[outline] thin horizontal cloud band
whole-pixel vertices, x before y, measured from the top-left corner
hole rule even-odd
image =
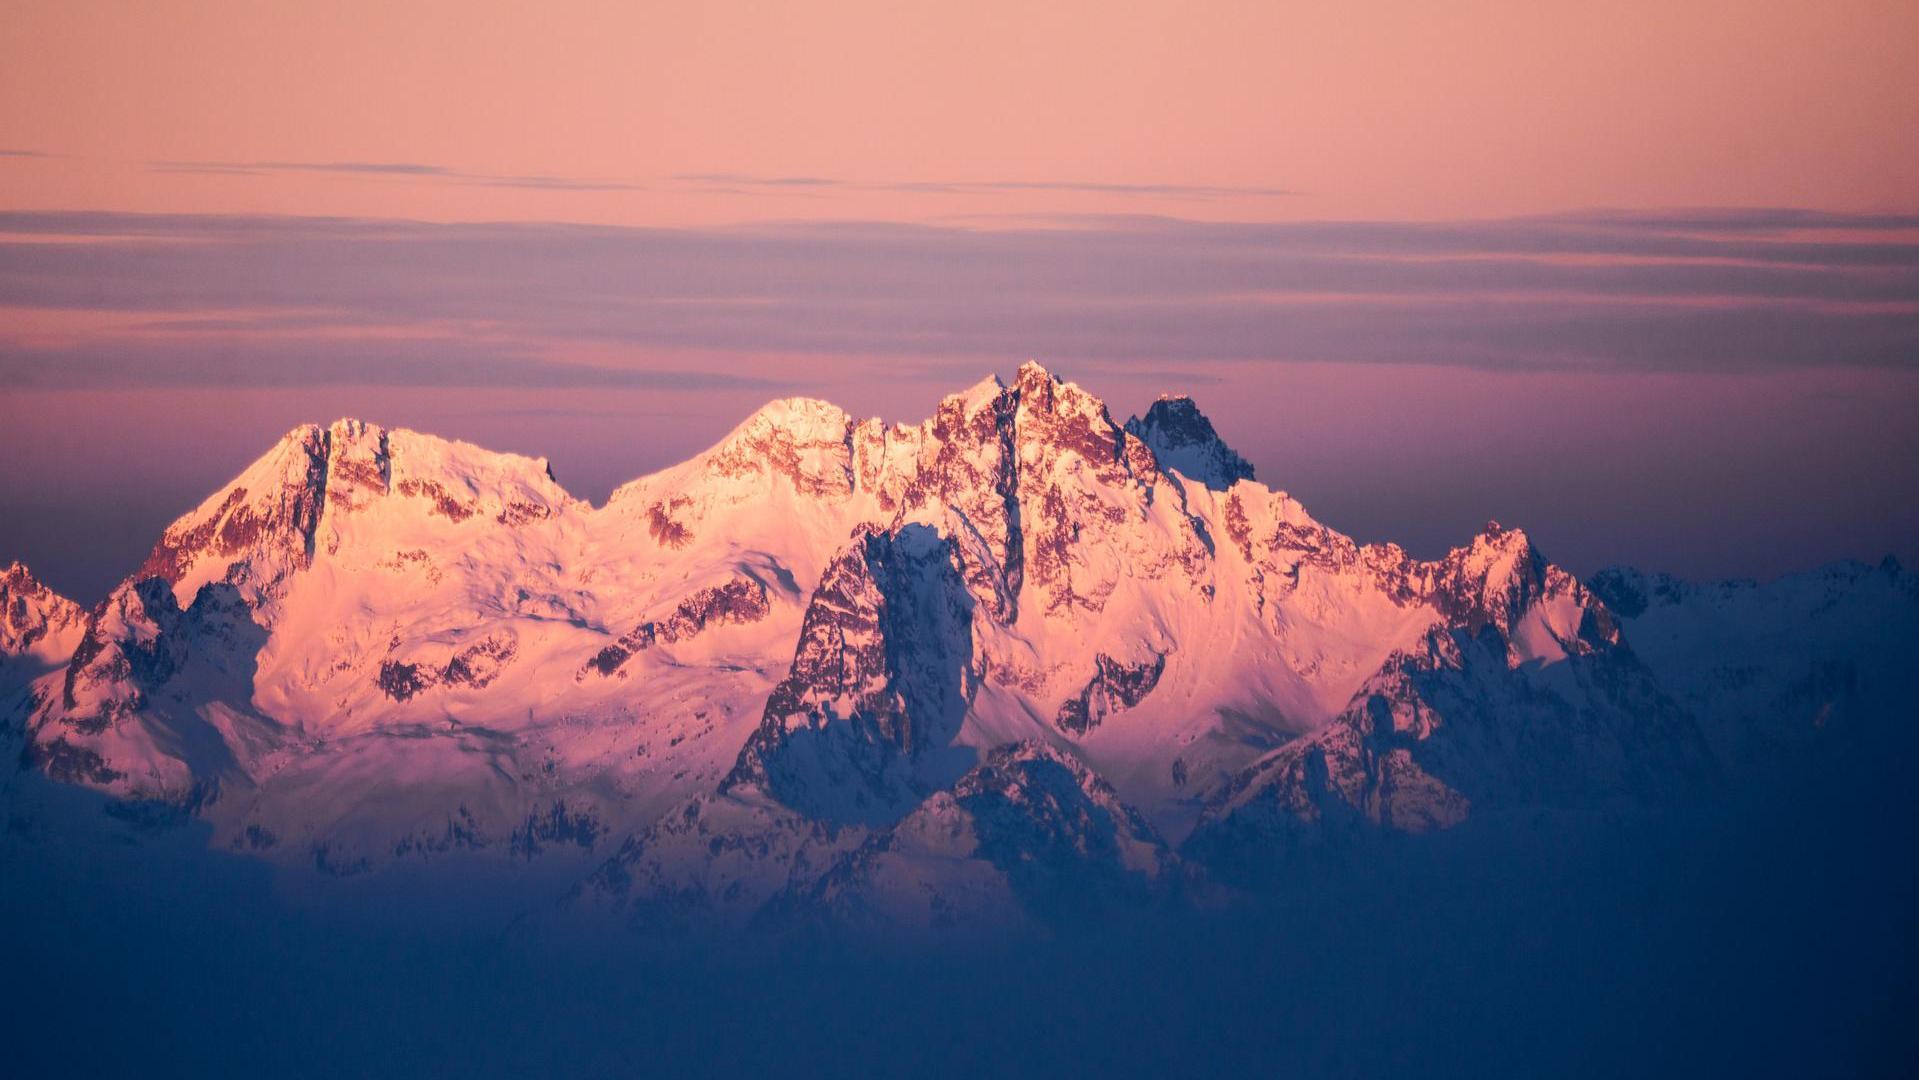
[[[1845,240],[1805,239],[1804,212],[1778,211],[1715,230],[1682,215],[1458,223],[1200,224],[1159,219],[1078,219],[1047,228],[807,224],[698,231],[563,225],[450,225],[335,219],[12,213],[0,217],[0,305],[64,315],[82,340],[37,341],[15,334],[0,344],[0,382],[11,386],[291,379],[461,380],[459,355],[472,355],[469,384],[580,385],[608,370],[558,362],[564,344],[740,353],[743,377],[755,377],[750,356],[800,353],[947,359],[1033,355],[1089,361],[1241,360],[1420,363],[1511,370],[1734,371],[1816,366],[1919,367],[1919,246],[1906,241],[1909,221],[1892,215],[1827,226]],[[334,376],[278,370],[311,363],[317,349],[342,360]],[[214,349],[246,362],[195,363]]]
[[[760,176],[730,173],[691,173],[650,181],[611,178],[498,174],[465,170],[445,165],[411,162],[316,161],[163,161],[146,162],[146,168],[153,172],[265,177],[288,174],[308,174],[377,179],[407,179],[488,186],[588,192],[682,190],[749,193],[802,191],[811,194],[876,192],[935,195],[988,195],[1021,192],[1049,192],[1127,196],[1184,200],[1285,197],[1298,192],[1274,187],[1050,180],[859,180],[804,176]]]
[[[498,242],[507,237],[531,247],[545,239],[577,247],[592,238],[632,248],[686,244],[707,248],[794,243],[797,237],[813,245],[926,246],[937,236],[948,254],[976,245],[1002,249],[1030,240],[1060,249],[1064,232],[1078,249],[1101,255],[1101,247],[1177,240],[1177,249],[1195,252],[1431,256],[1516,255],[1723,261],[1814,266],[1919,267],[1919,214],[1854,215],[1789,209],[1617,212],[1466,222],[1329,221],[1212,223],[1151,216],[1058,215],[1035,218],[975,218],[989,228],[867,222],[786,223],[694,230],[545,223],[437,224],[407,220],[202,214],[181,215],[86,211],[0,211],[0,234],[163,238],[234,242],[292,237],[398,242]],[[1818,235],[1842,232],[1867,239],[1834,240]]]
[[[61,347],[0,347],[0,386],[22,390],[222,387],[237,388],[304,388],[343,385],[402,388],[611,389],[670,391],[747,390],[775,393],[791,386],[784,380],[723,372],[598,366],[541,359],[508,345],[484,341],[343,339],[216,340],[196,343],[108,337],[94,343]]]

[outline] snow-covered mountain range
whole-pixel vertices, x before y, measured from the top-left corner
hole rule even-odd
[[[889,926],[1039,924],[1101,904],[1178,902],[1282,871],[1297,848],[1359,833],[1423,832],[1511,812],[1662,805],[1854,745],[1909,715],[1906,666],[1919,638],[1919,578],[1895,565],[1843,565],[1770,584],[1691,585],[1618,568],[1583,583],[1543,557],[1522,531],[1494,524],[1436,561],[1342,536],[1260,481],[1188,398],[1165,398],[1123,423],[1084,390],[1032,364],[949,397],[917,426],[856,419],[820,400],[775,401],[693,460],[623,486],[601,507],[568,495],[542,461],[351,420],[299,428],[162,534],[145,563],[90,612],[52,593],[17,564],[0,577],[0,705],[10,794],[34,775],[205,823],[214,846],[331,877],[437,860],[539,861],[565,867],[573,906],[652,926],[764,923],[814,915]]]

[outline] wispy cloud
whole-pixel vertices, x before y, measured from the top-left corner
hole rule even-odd
[[[1790,207],[1729,208],[1708,207],[1655,210],[1589,210],[1574,214],[1544,215],[1522,220],[1638,230],[1653,229],[1716,232],[1775,232],[1793,230],[1859,230],[1878,231],[1919,229],[1919,213],[1846,213]]]
[[[48,153],[33,150],[23,149],[0,148],[0,158],[43,159],[51,157]]]
[[[277,174],[328,174],[369,178],[423,179],[478,186],[524,188],[564,191],[646,191],[649,185],[620,179],[571,177],[554,175],[516,175],[468,171],[441,165],[407,162],[201,161],[154,161],[146,163],[149,171],[217,175],[266,176]]]
[[[1495,222],[1200,223],[1161,218],[1098,218],[1000,228],[838,223],[696,229],[86,213],[0,213],[0,296],[8,307],[116,328],[78,346],[48,349],[0,331],[0,383],[15,386],[111,381],[389,380],[402,384],[598,385],[668,376],[566,364],[572,356],[672,354],[892,357],[930,362],[1031,357],[1155,369],[1187,360],[1426,364],[1508,371],[1753,371],[1819,367],[1919,370],[1919,253],[1910,218],[1760,211],[1704,229],[1697,215],[1591,215]],[[32,243],[33,235],[60,235],[69,243]]]
[[[679,174],[672,180],[697,187],[768,191],[793,188],[841,190],[851,192],[889,192],[893,193],[983,195],[1023,192],[1053,192],[1200,200],[1245,197],[1265,198],[1290,196],[1298,193],[1283,188],[1170,184],[1137,184],[1050,180],[1012,180],[874,181],[801,176],[772,176],[730,173]]]
[[[696,173],[676,175],[670,179],[677,182],[694,185],[740,187],[789,188],[821,188],[845,186],[843,181],[820,177],[802,176],[757,176],[734,173]]]
[[[1034,192],[1048,192],[1189,201],[1292,196],[1296,191],[1273,187],[1175,184],[1141,184],[1070,180],[865,180],[802,175],[769,175],[726,172],[685,173],[653,181],[537,174],[531,175],[499,174],[421,162],[161,160],[145,163],[151,172],[260,177],[290,174],[329,175],[370,179],[407,179],[483,186],[590,192],[660,190],[700,193],[768,194],[772,193],[820,195],[874,192],[925,195],[989,195]]]

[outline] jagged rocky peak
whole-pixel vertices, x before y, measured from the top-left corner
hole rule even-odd
[[[1130,480],[1151,483],[1158,477],[1158,463],[1151,449],[1113,421],[1104,402],[1076,384],[1059,379],[1038,363],[1030,360],[1018,369],[1014,388],[1018,395],[1017,425],[1022,469],[1033,474],[1053,464],[1059,451],[1071,451],[1093,466],[1096,474],[1103,482],[1120,483]]]
[[[15,560],[0,575],[0,657],[71,648],[85,622],[85,613],[78,604],[55,592],[37,579],[26,565]]]
[[[1498,521],[1491,521],[1468,545],[1455,549],[1441,562],[1433,596],[1441,611],[1473,631],[1489,623],[1503,633],[1510,633],[1517,620],[1545,591],[1551,569],[1523,530],[1503,527]]]
[[[1151,406],[1144,417],[1133,417],[1126,422],[1125,429],[1153,450],[1160,464],[1215,490],[1228,490],[1236,481],[1255,479],[1253,467],[1221,439],[1210,421],[1191,398],[1184,395],[1163,395]]]

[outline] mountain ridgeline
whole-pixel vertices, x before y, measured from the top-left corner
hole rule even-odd
[[[164,530],[145,563],[90,612],[54,594],[17,563],[0,578],[0,712],[10,821],[48,812],[48,788],[90,789],[122,820],[199,822],[214,847],[317,878],[377,876],[399,865],[539,867],[568,911],[651,929],[830,922],[906,928],[1053,926],[1097,909],[1207,902],[1282,876],[1312,852],[1470,823],[1668,807],[1868,750],[1905,725],[1904,668],[1919,637],[1919,579],[1896,565],[1844,564],[1777,582],[1694,585],[1617,568],[1584,582],[1548,561],[1523,531],[1495,524],[1434,561],[1340,535],[1254,475],[1189,398],[1164,398],[1125,422],[1079,387],[1031,364],[948,397],[917,426],[856,419],[820,400],[775,401],[693,460],[624,485],[598,508],[566,493],[544,462],[354,420],[295,429],[227,486]]]

